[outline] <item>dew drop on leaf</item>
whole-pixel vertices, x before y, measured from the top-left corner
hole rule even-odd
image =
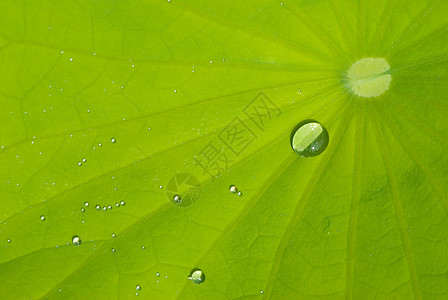
[[[137,291],[141,291],[141,286],[140,285],[136,285],[136,289]]]
[[[116,143],[116,142],[115,138],[111,138],[111,143]]]
[[[96,207],[96,210],[100,211],[101,210],[101,206],[100,205],[96,205],[95,209]]]
[[[176,203],[181,203],[182,201],[182,200],[179,195],[175,195],[173,198],[173,201]]]
[[[235,185],[231,185],[229,188],[229,191],[232,193],[237,193],[238,191],[237,187]]]
[[[90,203],[86,202],[85,201],[84,206],[88,207],[90,205],[88,204]]]
[[[81,240],[80,237],[75,235],[75,236],[72,237],[72,241],[73,245],[78,246],[81,244]]]
[[[187,278],[189,279],[193,282],[197,284],[200,284],[204,282],[205,280],[205,274],[202,272],[203,271],[197,268],[195,268],[190,272],[190,276]]]
[[[120,203],[121,206],[125,206],[126,205],[125,201],[122,200]]]
[[[328,145],[329,141],[329,136],[327,130],[319,122],[312,120],[307,120],[298,124],[294,129],[291,135],[291,144],[294,151],[298,154],[303,157],[311,157],[316,156],[324,152]]]
[[[47,218],[43,215],[41,215],[40,218],[41,221],[45,221],[46,219]]]

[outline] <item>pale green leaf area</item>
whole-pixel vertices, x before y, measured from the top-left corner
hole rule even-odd
[[[262,299],[448,299],[448,0],[249,0],[241,1],[125,0],[1,0],[0,13],[0,299]],[[329,133],[329,145],[323,153],[313,157],[302,157],[293,150],[290,138],[294,126],[307,119],[321,123]],[[182,184],[178,174],[183,172],[200,183],[200,189],[191,184],[179,192],[171,185]],[[387,67],[357,65],[354,78],[347,75],[351,65],[365,58]],[[183,203],[173,203],[173,193],[178,193]],[[241,194],[228,191],[233,184]],[[203,272],[191,274],[195,267]]]

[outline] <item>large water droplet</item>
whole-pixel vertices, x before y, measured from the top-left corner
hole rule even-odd
[[[191,272],[189,277],[187,278],[193,281],[194,283],[199,284],[203,283],[205,280],[205,274],[202,272],[203,271],[197,268],[194,268]]]
[[[72,241],[73,245],[78,246],[81,244],[81,240],[80,237],[75,235],[75,236],[72,237]]]
[[[327,148],[329,141],[329,136],[327,130],[318,122],[314,120],[305,120],[297,125],[294,129],[291,134],[291,144],[294,151],[298,154],[303,157],[311,157],[316,156],[320,154]]]

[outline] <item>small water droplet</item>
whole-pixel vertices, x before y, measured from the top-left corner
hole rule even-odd
[[[173,201],[176,203],[181,203],[182,201],[182,200],[179,195],[175,195],[173,198]]]
[[[75,60],[72,58],[69,59],[71,63],[72,62]]]
[[[43,215],[41,215],[40,218],[41,221],[45,221],[46,219],[47,218]]]
[[[237,195],[241,197],[243,195],[241,191],[238,191]]]
[[[125,206],[126,205],[125,201],[122,200],[120,203],[121,206]]]
[[[101,206],[100,205],[96,205],[95,209],[96,207],[96,210],[100,211],[101,210]]]
[[[87,203],[86,201],[84,204],[85,207],[88,207],[89,205],[88,201]]]
[[[116,234],[114,233],[112,233],[112,238],[115,238],[116,236]]]
[[[136,289],[137,291],[141,291],[141,286],[140,285],[136,285]]]
[[[114,248],[110,249],[113,251],[111,252],[115,252],[115,249]]]
[[[264,294],[264,291],[262,290],[259,292],[262,294]]]
[[[10,243],[11,243],[11,239],[7,239],[7,242]]]
[[[121,206],[120,205],[118,202],[114,205],[117,207]]]
[[[297,125],[294,129],[291,134],[291,144],[294,151],[298,154],[303,157],[311,157],[316,156],[322,153],[327,148],[329,141],[329,136],[327,130],[319,122],[312,120],[305,120]]]
[[[72,241],[73,245],[78,246],[81,244],[81,240],[80,237],[75,235],[75,236],[72,237]]]
[[[107,208],[110,210],[112,210],[113,206],[112,208],[112,205],[108,205]]]
[[[86,158],[83,158],[82,161],[83,162],[85,163],[87,161]]]
[[[102,145],[102,143],[98,143],[98,146],[101,147]]]
[[[115,138],[111,138],[111,143],[116,143],[116,142]]]
[[[158,187],[161,189],[163,189],[163,186],[161,185]]]
[[[159,271],[158,273],[157,271],[156,276],[159,277],[160,275]]]
[[[190,272],[190,276],[187,278],[189,279],[194,282],[194,283],[199,284],[203,283],[205,280],[205,274],[202,272],[203,271],[197,268],[195,268]]]
[[[81,208],[81,212],[85,212],[85,209],[83,208]]]
[[[78,166],[82,166],[82,162],[80,161],[76,164],[78,164]]]
[[[236,186],[235,185],[231,185],[229,188],[229,191],[232,193],[237,193],[238,190]]]

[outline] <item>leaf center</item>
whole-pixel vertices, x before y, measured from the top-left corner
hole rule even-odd
[[[386,60],[383,58],[364,58],[357,61],[349,68],[347,76],[346,85],[349,89],[357,95],[363,97],[376,97],[381,95],[388,90],[391,82],[390,67]]]

